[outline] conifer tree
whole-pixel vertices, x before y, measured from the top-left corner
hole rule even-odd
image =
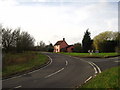
[[[92,41],[90,36],[90,32],[88,30],[90,29],[87,29],[84,35],[82,42],[82,50],[85,54],[86,52],[87,54],[88,50],[92,49]]]

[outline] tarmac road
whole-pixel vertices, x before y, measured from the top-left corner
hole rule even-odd
[[[43,53],[45,54],[50,58],[51,62],[46,66],[38,70],[31,72],[27,74],[22,75],[8,79],[3,80],[2,83],[3,89],[6,88],[40,88],[75,88],[77,86],[81,85],[91,78],[92,77],[98,73],[101,73],[101,69],[102,71],[110,67],[117,66],[119,62],[117,62],[119,60],[115,59],[116,61],[116,62],[112,62],[114,58],[112,59],[104,59],[82,58],[78,58],[65,55],[53,53]]]
[[[120,57],[113,57],[109,58],[80,58],[83,59],[87,61],[95,63],[101,70],[102,71],[103,71],[110,68],[118,66],[120,66]]]

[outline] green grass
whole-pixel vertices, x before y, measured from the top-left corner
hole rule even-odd
[[[93,54],[85,53],[66,53],[62,52],[62,54],[74,56],[81,57],[104,57],[115,56],[119,54],[117,53],[91,53]]]
[[[48,57],[40,53],[34,52],[25,52],[27,53],[12,54],[10,53],[5,55],[3,59],[3,69],[2,73],[3,77],[4,77],[15,74],[19,72],[21,72],[35,68],[39,67],[39,66],[44,64],[47,63],[49,59],[48,58]]]
[[[116,88],[120,88],[120,83],[117,82],[120,82],[119,73],[120,75],[120,65],[119,67],[115,67],[107,70],[103,72],[102,73],[97,75],[96,77],[92,79],[82,86],[77,89],[78,90],[82,88],[115,88],[110,90],[114,90]]]

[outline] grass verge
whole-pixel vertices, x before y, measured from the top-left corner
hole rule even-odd
[[[119,79],[120,70],[120,66],[116,67],[109,69],[105,71],[100,74],[99,74],[94,78],[89,81],[85,84],[79,88],[76,89],[79,90],[82,88],[112,88],[109,90],[112,90],[120,88],[120,82],[119,84],[120,78]]]
[[[93,54],[85,53],[66,53],[62,52],[62,54],[74,56],[81,57],[94,57],[98,58],[96,57],[101,58],[110,57],[119,56],[120,54],[116,53],[91,53]]]
[[[36,52],[27,52],[23,53],[19,53],[13,54],[9,53],[5,55],[4,54],[3,61],[3,67],[2,71],[3,69],[2,74],[3,78],[6,77],[17,74],[22,73],[29,70],[38,68],[39,67],[42,65],[46,64],[49,60],[48,57],[40,53]]]

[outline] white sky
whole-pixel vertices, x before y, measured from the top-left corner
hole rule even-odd
[[[2,27],[7,27],[14,28],[21,27],[22,31],[27,31],[35,38],[36,42],[43,41],[48,45],[50,41],[54,45],[58,40],[62,40],[62,38],[65,38],[68,44],[73,44],[79,42],[81,42],[85,31],[89,28],[89,30],[91,33],[91,38],[92,38],[100,33],[108,30],[111,31],[118,31],[118,0],[84,0],[84,3],[83,0],[42,0],[0,0],[0,23],[4,26]]]

